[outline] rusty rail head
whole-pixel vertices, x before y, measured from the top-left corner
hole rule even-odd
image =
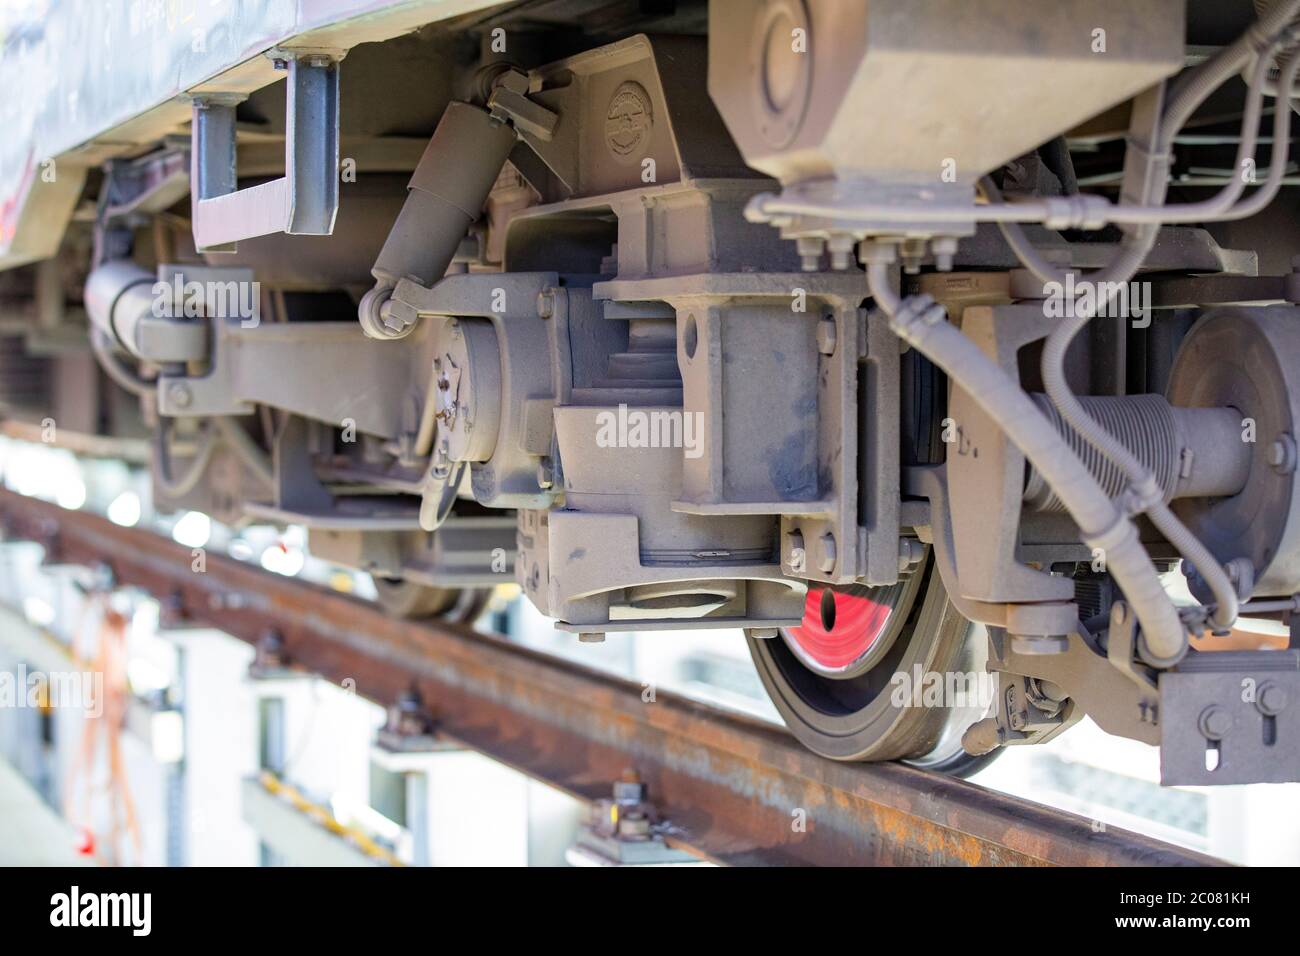
[[[804,750],[784,730],[663,692],[643,703],[640,687],[457,625],[393,620],[365,602],[209,553],[203,573],[191,570],[191,549],[144,530],[121,528],[103,519],[0,490],[0,522],[10,536],[50,541],[57,534],[59,562],[109,565],[118,583],[141,588],[161,598],[173,619],[204,621],[256,646],[274,632],[279,662],[340,682],[351,679],[358,693],[388,707],[415,696],[433,718],[438,733],[587,801],[608,797],[611,786],[630,767],[639,773],[659,814],[671,823],[668,842],[715,861],[738,864],[1117,865],[1206,865],[1219,861],[1153,839],[1112,828],[1097,833],[1085,819],[904,765],[834,763]]]

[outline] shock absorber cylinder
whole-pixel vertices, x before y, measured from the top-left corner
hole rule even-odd
[[[372,269],[377,284],[362,299],[358,316],[367,335],[376,338],[400,338],[414,329],[414,317],[385,306],[398,282],[407,277],[427,287],[443,277],[468,229],[476,220],[516,141],[514,128],[483,109],[467,103],[453,102],[447,107],[410,180],[407,197]]]

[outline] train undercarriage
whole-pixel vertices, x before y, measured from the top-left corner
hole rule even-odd
[[[835,760],[901,760],[966,774],[1008,746],[1048,742],[1087,715],[1107,732],[1160,747],[1166,784],[1300,781],[1300,649],[1289,628],[1300,591],[1300,278],[1290,135],[1300,58],[1300,1],[1066,0],[1036,7],[991,0],[681,0],[675,3],[507,3],[368,33],[360,21],[291,38],[185,92],[184,109],[92,148],[53,238],[12,230],[1,276],[0,405],[7,419],[109,437],[148,436],[155,500],[227,521],[306,526],[312,554],[369,572],[393,614],[473,620],[490,588],[508,580],[577,641],[616,639],[619,632],[742,629],[763,684],[796,738]],[[57,198],[35,165],[22,206],[57,221]]]

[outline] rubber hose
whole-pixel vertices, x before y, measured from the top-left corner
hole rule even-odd
[[[1142,627],[1142,644],[1147,659],[1158,666],[1169,666],[1187,651],[1187,635],[1176,610],[1169,599],[1131,521],[1117,509],[1049,421],[1019,385],[969,339],[947,321],[943,309],[927,296],[912,297],[904,304],[889,286],[888,263],[877,261],[868,263],[868,284],[878,307],[889,316],[892,331],[948,374],[991,417],[1049,483],[1074,518],[1087,544],[1104,550],[1110,570],[1132,606]]]

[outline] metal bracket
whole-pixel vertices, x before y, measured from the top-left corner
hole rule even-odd
[[[1118,668],[1080,633],[1069,634],[1065,652],[1054,654],[1017,654],[1009,640],[994,641],[989,670],[1050,682],[1060,688],[1077,707],[1076,720],[1084,712],[1106,733],[1156,745],[1160,740],[1161,716],[1156,690],[1135,676]]]
[[[279,232],[301,235],[331,235],[339,201],[339,54],[301,51],[272,51],[275,64],[287,68],[286,143],[286,176],[244,190],[237,189],[235,108],[243,95],[223,93],[197,94],[193,99],[191,166],[192,226],[197,250],[234,252],[236,241]]]
[[[646,787],[634,770],[627,770],[621,780],[614,782],[611,798],[597,800],[590,808],[588,821],[580,831],[576,843],[566,854],[571,864],[608,866],[641,865],[697,864],[698,860],[684,851],[667,846],[664,837],[672,833],[672,825],[661,819],[656,807],[649,801]]]
[[[1017,559],[1024,474],[1024,457],[1002,430],[962,388],[952,386],[948,410],[956,430],[956,441],[947,452],[947,483],[953,526],[953,553],[961,595],[968,599],[991,604],[1008,603],[1069,602],[1074,598],[1073,584],[1068,580],[1027,566]],[[1021,348],[1049,334],[1056,320],[1045,316],[1040,305],[1022,306],[971,306],[962,313],[961,330],[1008,374],[1018,382],[1017,355]]]
[[[489,112],[503,122],[509,121],[517,130],[544,142],[551,142],[559,118],[557,113],[527,98],[529,79],[527,75],[512,68],[499,77],[487,103]]]
[[[207,333],[205,348],[208,364],[205,373],[192,375],[184,371],[168,371],[158,378],[159,414],[174,417],[253,414],[255,404],[265,404],[336,426],[351,417],[360,433],[394,439],[401,431],[402,399],[411,389],[411,367],[381,341],[367,338],[356,322],[264,323],[256,311],[250,318],[232,314],[212,297],[224,287],[252,284],[252,272],[245,269],[217,268],[185,265],[168,267],[180,287],[195,279],[205,291],[204,310],[207,320],[195,325]],[[379,379],[391,384],[390,400],[358,402],[354,399]]]
[[[1205,785],[1300,781],[1300,762],[1294,757],[1300,736],[1300,650],[1192,653],[1175,670],[1162,673],[1159,680],[1161,719],[1161,783],[1165,785]]]

